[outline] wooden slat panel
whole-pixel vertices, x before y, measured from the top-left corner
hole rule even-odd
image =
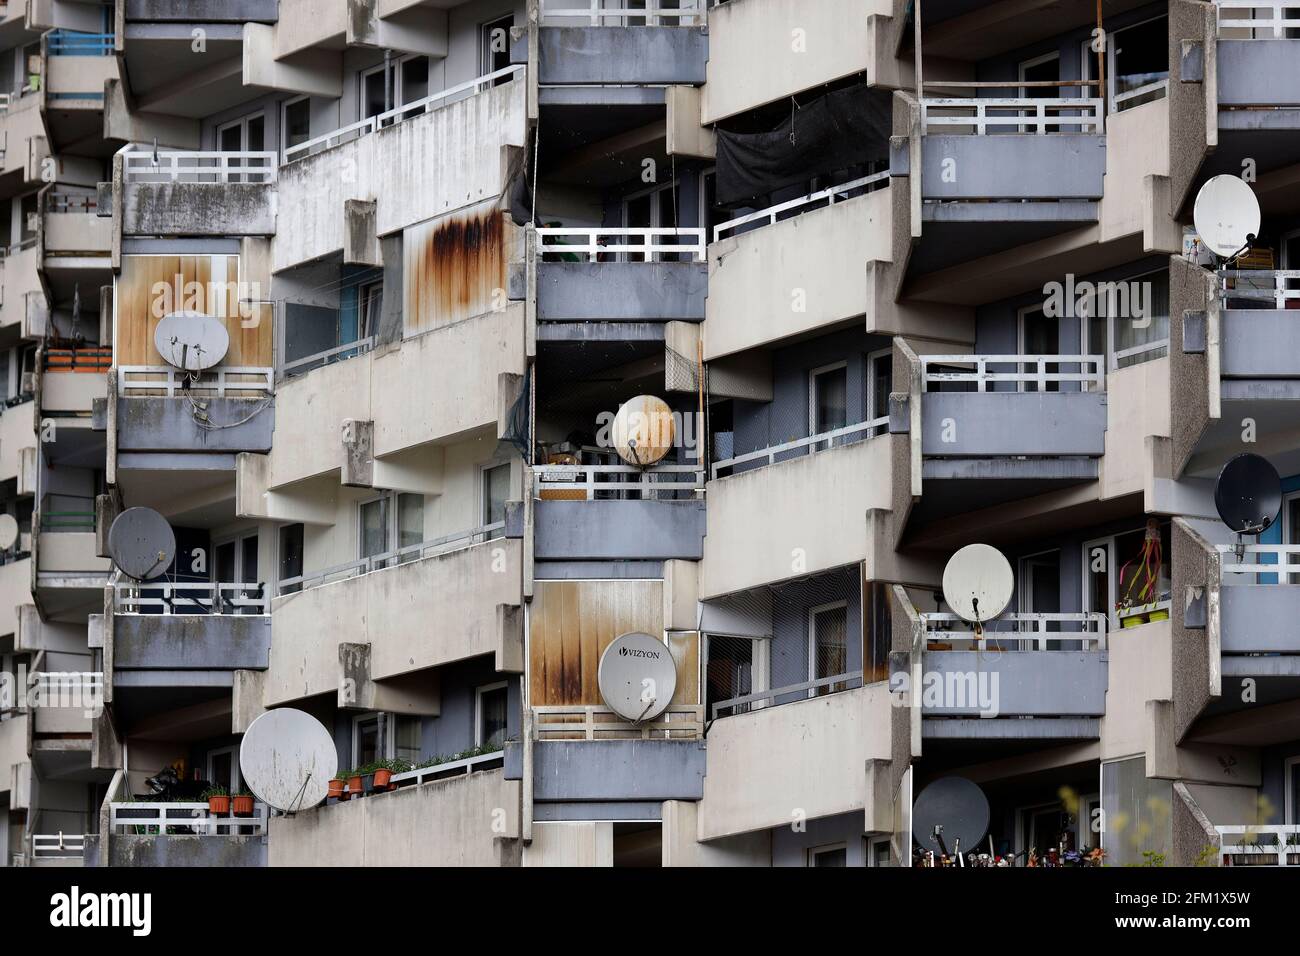
[[[675,661],[678,679],[676,688],[671,705],[690,705],[699,703],[700,637],[699,632],[671,632],[668,636],[668,644]]]

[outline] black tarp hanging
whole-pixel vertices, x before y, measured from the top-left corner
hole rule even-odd
[[[861,84],[828,93],[797,108],[775,129],[757,133],[735,133],[717,128],[716,201],[721,206],[742,206],[782,188],[807,181],[813,177],[887,159],[893,94]]]

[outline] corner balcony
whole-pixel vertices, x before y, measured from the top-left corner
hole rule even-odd
[[[77,616],[100,609],[102,589],[108,580],[112,562],[97,553],[93,500],[74,496],[48,495],[42,500],[38,515],[40,532],[35,537],[32,558],[36,567],[34,595],[47,618],[57,619],[65,615]]]
[[[704,317],[708,280],[703,229],[679,228],[630,229],[582,228],[537,228],[533,264],[536,275],[537,316],[539,320],[584,321],[701,321]]]
[[[274,371],[268,367],[218,367],[192,376],[168,365],[118,365],[109,378],[116,387],[108,427],[115,432],[119,467],[148,467],[151,461],[168,453],[205,453],[226,458],[226,468],[233,470],[235,452],[265,452],[270,449],[274,422]],[[205,407],[197,410],[194,402],[202,403]]]
[[[16,481],[16,495],[35,494],[37,437],[36,432],[36,410],[34,404],[25,402],[0,408],[0,482]]]
[[[18,634],[19,607],[32,604],[31,587],[31,561],[30,557],[31,539],[30,532],[20,532],[19,557],[9,558],[0,564],[0,636]]]
[[[624,0],[539,0],[538,67],[539,83],[549,86],[642,84],[647,85],[699,85],[705,82],[705,68],[710,52],[704,0],[683,0],[671,8],[659,0],[638,4]]]
[[[118,61],[114,55],[115,36],[111,33],[92,33],[58,29],[44,36],[44,93],[48,108],[64,111],[64,118],[82,111],[94,113],[97,120],[104,108],[105,84],[119,78]]]
[[[110,269],[108,258],[111,252],[113,235],[112,219],[98,215],[97,196],[62,192],[46,194],[43,224],[43,241],[46,259],[45,268],[56,272],[74,269]]]
[[[336,694],[348,676],[362,684],[358,696],[386,694],[382,681],[477,656],[492,654],[499,671],[519,668],[522,654],[522,544],[518,539],[492,538],[505,528],[498,524],[281,581],[271,611],[270,667],[265,680],[265,706],[275,706],[319,694]],[[346,645],[369,645],[364,665],[353,665]]]
[[[84,857],[86,846],[86,838],[84,834],[59,832],[47,834],[32,834],[30,841],[30,852],[28,865],[35,867],[84,867]]]
[[[41,94],[26,85],[0,98],[0,142],[4,148],[0,149],[0,161],[5,175],[20,172],[25,182],[36,182],[40,180],[40,162],[42,149],[47,151],[44,109],[45,101]],[[29,142],[34,148],[29,149]]]
[[[109,801],[108,806],[108,832],[86,839],[88,865],[115,867],[242,867],[267,865],[267,806],[257,803],[251,816],[219,815],[210,813],[207,802],[141,802]]]
[[[3,281],[3,291],[0,295],[0,328],[17,328],[23,338],[41,338],[45,335],[49,309],[40,272],[43,262],[43,254],[36,236],[0,250],[0,277]]]
[[[1293,6],[1282,2],[1255,3],[1248,0],[1214,0],[1217,28],[1214,74],[1217,79],[1218,126],[1220,130],[1265,131],[1294,131],[1300,128],[1300,56],[1300,17]]]
[[[90,346],[64,349],[46,348],[41,350],[37,396],[41,417],[41,448],[46,462],[56,466],[90,468],[102,467],[105,453],[105,435],[102,425],[97,429],[94,415],[97,404],[102,407],[107,395],[106,373],[112,362],[111,347]]]
[[[28,808],[30,802],[31,772],[29,757],[30,713],[11,710],[0,719],[0,793],[8,793],[10,809]]]
[[[699,464],[662,464],[643,469],[628,465],[537,465],[532,466],[536,499],[534,503],[534,553],[537,560],[575,561],[700,559],[705,528],[704,475]]]
[[[1271,866],[1288,867],[1300,865],[1300,825],[1293,824],[1273,825],[1248,824],[1244,825],[1216,825],[1214,829],[1219,839],[1218,858],[1219,866]]]
[[[242,24],[246,22],[263,22],[272,23],[277,20],[278,0],[186,0],[182,3],[175,0],[125,0],[125,18],[127,23],[140,22],[151,22],[208,23],[221,22]]]
[[[1300,399],[1300,310],[1300,270],[1257,270],[1220,272],[1223,282],[1219,315],[1218,362],[1221,398],[1228,401]],[[1210,346],[1201,333],[1196,338],[1202,346]]]
[[[700,598],[715,597],[872,559],[875,553],[871,511],[888,511],[892,506],[891,436],[887,435],[888,418],[881,418],[714,462],[708,489],[708,529],[701,568]],[[792,554],[804,556],[798,570],[792,570]]]
[[[133,149],[120,153],[120,210],[123,236],[270,236],[276,233],[276,182],[279,156],[274,152],[158,151]]]
[[[1217,563],[1220,578],[1210,586],[1218,595],[1218,642],[1222,658],[1221,669],[1224,677],[1300,677],[1300,637],[1293,623],[1300,619],[1300,583],[1295,580],[1296,573],[1300,573],[1300,544],[1247,544],[1239,555],[1235,544],[1214,545],[1218,556]]]
[[[738,217],[715,227],[708,253],[707,333],[704,337],[706,361],[768,345],[866,315],[866,328],[889,327],[887,306],[879,306],[876,282],[880,267],[891,261],[892,201],[889,173],[885,171]],[[791,308],[792,289],[806,290],[806,309]]]
[[[104,699],[104,674],[100,672],[46,672],[32,672],[27,690],[32,728],[31,761],[41,780],[90,780],[97,772],[92,770],[92,754],[95,749],[95,725],[102,715]]]

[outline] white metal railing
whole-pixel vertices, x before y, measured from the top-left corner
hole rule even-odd
[[[1136,101],[1157,92],[1166,91],[1169,84],[1168,78],[1163,78],[1122,92],[1118,92],[1112,97],[1111,104],[1112,112],[1118,112],[1128,108],[1132,105],[1138,105]]]
[[[52,193],[46,196],[46,211],[51,214],[94,213],[98,209],[97,196],[93,194]]]
[[[1116,351],[1111,354],[1111,369],[1118,370],[1124,360],[1165,350],[1167,352],[1170,340],[1166,337]],[[1142,364],[1138,361],[1131,364]]]
[[[74,859],[83,857],[85,848],[85,834],[66,834],[59,832],[55,834],[33,834],[31,838],[32,858],[37,859]]]
[[[502,761],[504,754],[504,749],[493,752],[413,769],[409,771],[392,775],[390,782],[394,784],[422,784],[427,778],[440,777],[453,772],[467,775],[483,764]]]
[[[239,183],[270,184],[276,182],[278,157],[274,151],[147,151],[133,150],[124,153],[124,182],[129,183],[148,183],[171,182],[219,184]]]
[[[694,492],[703,488],[705,471],[697,464],[661,465],[644,468],[628,465],[533,465],[539,489],[563,489],[573,491],[583,491],[586,500],[594,500],[599,492],[635,493],[645,498],[656,498],[663,493],[669,493],[667,497],[675,497],[677,492]],[[678,478],[685,474],[689,479]]]
[[[173,397],[185,393],[201,397],[250,397],[245,393],[256,393],[255,398],[272,394],[274,389],[274,369],[269,367],[222,367],[197,373],[185,372],[170,366],[118,366],[118,392],[125,397],[162,395]]]
[[[707,18],[703,0],[678,0],[678,6],[666,6],[663,0],[642,0],[639,7],[630,5],[637,0],[584,0],[559,0],[541,0],[540,18],[543,25],[557,25],[555,21],[563,20],[569,23],[574,20],[584,21],[592,26],[662,25],[660,21],[667,21],[684,26],[705,25]],[[643,21],[639,25],[631,21]]]
[[[698,263],[706,259],[704,229],[662,227],[630,228],[546,227],[537,229],[538,252],[544,255],[566,253],[587,256],[589,261],[594,262],[602,255],[619,255],[628,257],[627,261],[635,261],[630,258],[639,255],[642,262],[661,261],[660,257],[668,255],[686,255]],[[580,241],[555,241],[575,239]],[[668,239],[685,241],[661,241]]]
[[[374,336],[363,338],[291,361],[283,363],[280,368],[282,374],[288,375],[300,369],[310,370],[307,366],[317,367],[328,364],[342,356],[349,358],[369,352],[374,344]],[[345,355],[345,353],[354,353],[354,355]]]
[[[180,582],[160,581],[145,583],[119,583],[115,585],[114,606],[116,615],[141,614],[168,616],[213,615],[264,615],[270,612],[266,585],[259,583]]]
[[[983,624],[982,646],[1001,647],[1006,644],[1015,645],[1020,649],[1045,650],[1062,650],[1059,646],[1052,648],[1048,645],[1074,644],[1082,643],[1090,649],[1104,650],[1106,646],[1108,617],[1102,612],[1016,612],[1004,614]],[[919,615],[923,625],[926,644],[976,640],[974,626],[951,612],[927,612]]]
[[[629,722],[605,706],[563,705],[561,706],[533,706],[534,738],[539,741],[566,739],[598,740],[607,739],[695,739],[702,735],[704,723],[704,707],[700,705],[671,705],[658,717],[653,720],[637,723]]]
[[[1225,31],[1243,29],[1252,31],[1251,39],[1287,39],[1287,30],[1300,30],[1300,6],[1292,0],[1214,0],[1217,14],[1218,33],[1222,37]]]
[[[720,241],[724,232],[734,230],[751,223],[765,220],[769,224],[775,224],[785,213],[822,202],[832,205],[839,199],[848,199],[887,185],[890,174],[888,170],[781,203],[722,223],[714,227],[713,242]]]
[[[734,716],[737,712],[746,713],[755,708],[747,705],[758,704],[760,708],[776,704],[779,697],[794,695],[799,695],[796,700],[808,699],[820,695],[816,692],[827,687],[827,693],[836,693],[862,686],[863,671],[858,670],[747,694],[716,702],[712,706],[711,716],[713,720],[719,719],[721,709],[728,709],[733,712],[725,716]]]
[[[974,382],[978,392],[988,391],[987,384],[1001,382],[1024,384],[1036,383],[1040,391],[1049,383],[1076,382],[1091,384],[1100,390],[1105,384],[1105,357],[1092,355],[924,355],[919,357],[922,368],[922,389],[928,391],[931,384]],[[1015,371],[990,371],[989,366],[1014,365]],[[1061,371],[1065,366],[1078,366],[1078,371]],[[1057,366],[1056,370],[1048,370],[1051,365]]]
[[[29,687],[36,690],[47,706],[52,700],[57,707],[57,702],[66,695],[79,700],[87,696],[102,695],[104,684],[104,676],[102,672],[55,672],[42,671],[32,673],[29,677]]]
[[[502,521],[432,539],[424,542],[343,563],[318,571],[283,579],[278,582],[279,593],[291,593],[358,576],[426,558],[451,553],[489,540],[504,532],[505,525]]]
[[[1289,302],[1300,304],[1300,270],[1220,270],[1219,295],[1222,300],[1237,299],[1272,301],[1277,309],[1290,308]]]
[[[181,834],[207,836],[260,835],[266,832],[267,809],[264,803],[255,803],[252,816],[236,816],[232,814],[211,814],[207,802],[112,802],[110,806],[110,827],[113,833],[122,834],[134,832],[146,835],[168,835],[165,831],[174,830]]]
[[[935,127],[957,133],[968,127],[974,135],[987,135],[992,127],[1005,132],[1031,132],[1045,135],[1052,126],[1053,132],[1088,133],[1104,133],[1104,107],[1101,98],[1062,98],[1038,99],[1027,97],[1008,98],[975,97],[971,98],[924,98],[921,103],[923,133],[930,133]]]
[[[457,85],[335,130],[331,132],[284,149],[284,164],[308,157],[316,153],[360,138],[374,132],[397,124],[405,120],[434,110],[444,105],[452,98],[467,92],[477,93],[508,77],[512,80],[526,68],[522,65],[513,65]]]
[[[848,439],[854,436],[873,437],[887,427],[889,419],[887,415],[878,418],[796,440],[739,455],[713,463],[711,467],[711,477],[716,480],[720,470],[753,461],[763,461],[768,465],[775,464],[778,455],[807,448],[812,452],[843,446],[852,443],[841,439]]]
[[[1254,576],[1254,583],[1259,583],[1258,575],[1277,575],[1278,582],[1283,584],[1300,583],[1292,580],[1293,576],[1300,575],[1300,544],[1219,544],[1215,547],[1222,557],[1220,563],[1221,581],[1226,584],[1236,583],[1229,576],[1238,574]],[[1271,555],[1271,563],[1262,559]]]
[[[1300,859],[1293,861],[1289,857],[1300,857],[1300,824],[1282,825],[1237,825],[1215,826],[1220,842],[1220,861],[1232,866],[1235,861],[1222,859],[1226,857],[1257,857],[1257,864],[1284,866],[1298,865]],[[1273,863],[1266,863],[1263,857],[1275,857]]]

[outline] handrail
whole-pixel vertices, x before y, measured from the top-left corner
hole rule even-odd
[[[1220,270],[1217,274],[1220,280],[1218,288],[1220,300],[1236,299],[1273,300],[1277,309],[1286,309],[1288,302],[1300,301],[1300,287],[1287,287],[1288,282],[1300,282],[1300,270],[1289,269],[1285,270]],[[1241,287],[1241,282],[1259,283],[1253,287]],[[1229,281],[1237,283],[1236,287],[1228,288]]]
[[[136,615],[147,614],[165,616],[224,615],[247,613],[242,609],[250,609],[255,615],[269,614],[269,600],[265,583],[181,582],[159,581],[114,585],[114,599],[115,615]]]
[[[722,223],[714,227],[713,241],[717,243],[722,237],[722,233],[759,220],[768,220],[768,224],[776,224],[781,213],[825,200],[829,206],[836,202],[836,197],[842,196],[846,199],[853,198],[846,194],[879,183],[882,189],[887,183],[890,173],[886,170],[775,205]]]
[[[267,809],[265,804],[255,803],[252,816],[236,816],[232,813],[224,814],[211,814],[207,802],[188,801],[184,802],[111,802],[110,827],[113,833],[121,834],[142,827],[148,835],[166,836],[163,830],[175,827],[187,831],[186,835],[215,836],[261,835],[266,832]],[[234,829],[251,828],[251,832],[242,835]]]
[[[96,194],[62,193],[48,193],[45,198],[45,211],[50,214],[87,213],[94,213],[98,207]]]
[[[849,443],[834,444],[835,440],[862,432],[873,432],[888,425],[889,417],[883,416],[878,418],[762,449],[714,462],[711,469],[711,477],[717,480],[719,470],[756,460],[765,459],[767,465],[775,464],[776,455],[802,448],[812,446],[814,452],[822,450],[814,446],[825,444],[828,451],[831,447],[841,447]],[[875,437],[873,434],[866,437]]]
[[[704,722],[704,705],[670,705],[655,720],[633,723],[620,717],[607,707],[586,705],[549,705],[533,707],[534,739],[538,741],[573,739],[595,740],[612,739],[696,739],[702,735]]]
[[[1116,93],[1112,99],[1112,109],[1117,112],[1123,110],[1128,102],[1160,90],[1167,90],[1169,83],[1169,78],[1163,78],[1123,92]]]
[[[230,396],[231,392],[244,393],[253,392],[268,396],[274,392],[274,369],[269,367],[221,367],[196,373],[185,372],[170,366],[118,366],[118,385],[121,396],[130,397],[137,393],[163,392],[167,398],[183,393],[205,397],[248,397],[244,395]],[[154,376],[147,378],[134,378],[141,375]],[[242,376],[247,380],[233,380]]]
[[[1290,556],[1300,556],[1300,544],[1216,544],[1216,549],[1221,556],[1220,567],[1220,581],[1226,584],[1233,584],[1228,576],[1239,574],[1268,574],[1277,576],[1281,584],[1300,583],[1292,581],[1292,575],[1300,575],[1300,564],[1289,561]],[[1273,555],[1275,563],[1246,559],[1251,555]]]
[[[645,468],[628,465],[595,464],[591,465],[533,465],[538,487],[546,486],[585,491],[585,500],[594,500],[597,491],[634,492],[656,495],[661,492],[697,491],[703,488],[705,473],[700,465],[694,464],[657,465]],[[597,475],[628,475],[630,480],[598,481]],[[674,481],[671,476],[691,474],[691,481]],[[667,480],[655,480],[661,476],[666,476]]]
[[[594,227],[543,227],[536,230],[539,241],[537,248],[538,253],[586,255],[591,262],[596,262],[601,255],[625,254],[629,256],[640,255],[643,262],[663,261],[653,257],[675,254],[689,254],[697,263],[706,260],[704,228],[643,227],[616,228]],[[641,237],[643,241],[618,243],[601,242],[603,237]],[[688,243],[655,242],[657,237],[679,237],[692,240]],[[586,242],[572,243],[550,242],[546,240],[578,236]]]
[[[424,783],[426,777],[436,776],[453,771],[459,771],[465,774],[474,773],[474,768],[480,764],[501,761],[504,755],[504,749],[498,751],[413,769],[409,771],[392,775],[389,782],[400,785],[411,782],[418,784]]]
[[[287,374],[294,370],[313,363],[319,362],[323,365],[330,364],[329,359],[349,351],[355,351],[357,355],[364,354],[372,349],[375,341],[374,336],[369,336],[288,362],[283,363],[280,367],[281,374]]]
[[[56,694],[66,690],[74,690],[80,693],[88,691],[102,691],[104,684],[104,672],[54,671],[38,671],[29,674],[29,688],[38,689],[42,695],[48,694],[52,691]]]
[[[734,708],[747,704],[760,701],[771,700],[774,707],[776,697],[805,692],[806,696],[798,699],[811,699],[817,695],[806,693],[825,687],[833,687],[839,684],[847,685],[839,691],[831,691],[835,693],[862,687],[863,671],[858,670],[743,695],[716,702],[712,707],[712,719],[719,719],[719,711],[724,708]]]
[[[700,0],[680,0],[681,6],[671,8],[663,6],[660,0],[644,0],[645,5],[641,8],[626,6],[604,6],[613,0],[588,0],[585,8],[578,5],[582,0],[541,0],[540,21],[543,25],[555,25],[546,22],[561,19],[587,19],[590,26],[633,26],[629,20],[644,20],[646,26],[658,26],[660,20],[676,20],[679,26],[704,26],[707,21],[707,14]],[[567,5],[561,9],[551,9],[556,4]]]
[[[481,85],[493,85],[499,79],[521,73],[526,68],[522,65],[512,65],[441,91],[423,98],[351,124],[285,149],[283,161],[285,165],[314,154],[317,147],[328,149],[401,122],[413,115],[430,112],[449,98],[471,89],[478,93]]]
[[[1047,644],[1075,643],[1081,642],[1095,646],[1099,651],[1106,648],[1108,616],[1101,612],[1012,612],[983,623],[982,645],[1026,642],[1036,644],[1036,650],[1048,650]],[[980,640],[975,633],[973,625],[951,612],[924,612],[919,615],[926,644],[955,640]],[[1048,630],[1051,624],[1080,624],[1080,630]]]
[[[278,591],[283,594],[291,588],[296,591],[307,590],[330,582],[331,578],[343,580],[422,559],[451,553],[490,540],[496,531],[504,532],[505,522],[501,521],[408,546],[333,566],[314,572],[283,579],[278,582]]]
[[[932,127],[974,127],[974,135],[987,135],[990,127],[1006,127],[1010,131],[1021,131],[1028,126],[1037,134],[1046,134],[1049,127],[1073,127],[1072,133],[1104,134],[1104,107],[1101,98],[1063,98],[1039,99],[1027,97],[975,97],[971,98],[924,98],[921,102],[923,135],[930,133]],[[931,110],[954,110],[973,111],[972,115],[931,115]]]
[[[32,858],[73,859],[83,856],[85,848],[85,834],[65,834],[60,831],[54,834],[33,834],[31,838]]]
[[[105,371],[112,366],[113,351],[111,346],[86,346],[73,348],[46,348],[42,350],[43,370],[47,372],[66,372],[97,373]]]
[[[1232,856],[1256,856],[1273,855],[1277,857],[1275,865],[1284,867],[1291,865],[1289,857],[1294,854],[1300,854],[1300,825],[1294,824],[1276,825],[1217,825],[1213,828],[1218,832],[1220,843],[1219,853],[1221,858]],[[1260,843],[1258,837],[1262,835],[1272,836],[1274,840],[1270,843]],[[1226,841],[1226,837],[1245,837],[1231,842]]]
[[[1286,39],[1287,29],[1300,30],[1300,15],[1293,15],[1287,12],[1296,8],[1296,4],[1287,0],[1215,0],[1218,36],[1222,37],[1225,30],[1237,29],[1264,30],[1268,34],[1264,37],[1254,36],[1239,39]],[[1240,10],[1242,15],[1233,15]]]
[[[123,175],[126,183],[178,182],[208,184],[248,183],[257,184],[273,184],[277,177],[277,154],[272,151],[161,151],[133,150],[124,153]]]
[[[976,382],[978,393],[987,391],[987,383],[994,382],[1038,383],[1040,390],[1048,382],[1083,382],[1105,387],[1105,357],[1094,355],[921,355],[923,391],[930,383],[961,382]],[[1047,371],[1047,365],[1076,365],[1085,370],[1075,372]],[[1017,372],[988,372],[989,365],[1016,365]],[[951,371],[953,365],[972,365],[975,369],[968,371]],[[950,370],[941,372],[930,370],[930,366],[947,366]],[[1025,372],[1018,369],[1025,365],[1034,366],[1034,371]]]
[[[47,53],[52,56],[67,55],[71,56],[112,55],[116,36],[112,33],[87,33],[59,29],[52,32],[46,37]]]

